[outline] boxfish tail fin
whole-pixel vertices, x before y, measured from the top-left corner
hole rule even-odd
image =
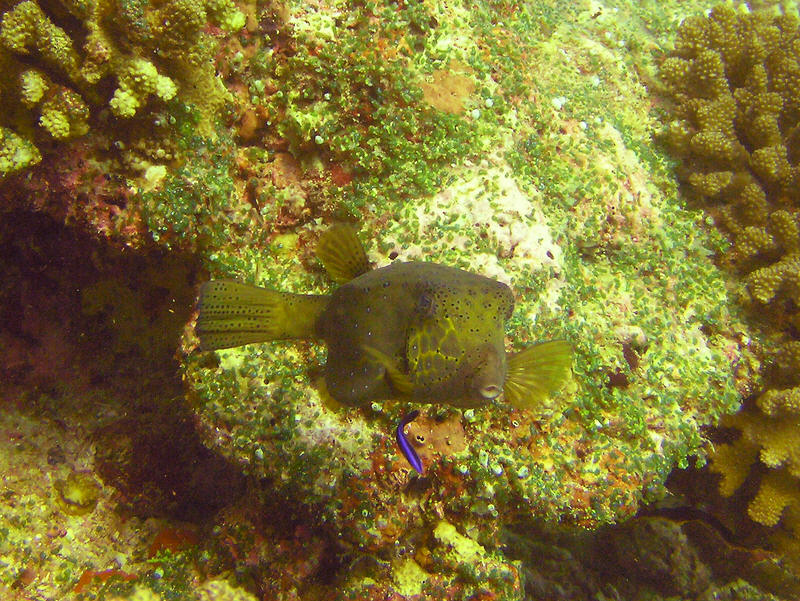
[[[343,284],[369,271],[370,267],[369,262],[363,247],[357,236],[355,228],[347,224],[334,224],[321,235],[316,248],[316,255],[325,268],[328,274],[336,283]]]
[[[200,340],[200,349],[205,350],[220,349],[267,341],[294,338],[313,338],[316,320],[327,304],[330,296],[292,294],[272,290],[228,280],[212,280],[202,285],[198,305],[198,317],[195,330]]]
[[[509,356],[507,363],[507,376],[504,385],[505,399],[515,407],[521,409],[531,409],[535,407],[565,383],[570,376],[572,361],[572,347],[566,340],[556,340],[536,344]]]

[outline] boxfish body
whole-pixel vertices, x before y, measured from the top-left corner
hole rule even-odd
[[[494,385],[498,395],[505,379],[504,323],[511,315],[514,304],[512,293],[506,285],[486,277],[443,265],[423,262],[400,262],[363,274],[337,289],[316,322],[316,332],[327,344],[326,384],[331,395],[341,402],[358,405],[398,396],[398,392],[419,402],[444,402],[461,406],[474,406],[486,400],[481,394],[477,379],[483,378],[482,386]],[[405,376],[401,384],[397,380],[401,375]]]

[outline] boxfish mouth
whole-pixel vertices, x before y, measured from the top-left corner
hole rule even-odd
[[[495,398],[500,395],[501,389],[498,385],[494,384],[489,384],[484,386],[479,389],[479,394],[485,399],[490,400]]]

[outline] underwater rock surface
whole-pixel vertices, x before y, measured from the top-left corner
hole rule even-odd
[[[728,298],[724,278],[710,259],[724,242],[703,224],[703,215],[682,209],[667,161],[652,147],[649,136],[655,125],[646,91],[622,50],[643,44],[599,6],[568,9],[565,23],[541,8],[539,26],[531,26],[528,14],[505,14],[502,35],[488,27],[488,12],[445,14],[432,9],[421,31],[390,28],[387,14],[376,6],[377,25],[327,7],[290,8],[285,19],[294,36],[293,78],[303,79],[303,69],[326,73],[330,84],[312,84],[302,95],[286,90],[289,102],[282,110],[303,122],[290,149],[309,173],[315,161],[334,162],[349,175],[340,180],[346,218],[358,223],[376,267],[394,260],[425,260],[470,270],[509,284],[517,303],[505,343],[510,350],[540,339],[567,338],[575,348],[574,382],[535,413],[516,411],[501,402],[462,413],[446,406],[421,409],[427,433],[409,431],[427,465],[425,478],[417,478],[393,444],[393,427],[409,405],[383,402],[368,409],[331,408],[322,401],[315,383],[315,368],[325,360],[322,347],[307,342],[267,344],[187,356],[183,374],[207,442],[285,495],[313,505],[346,548],[392,562],[395,583],[407,576],[423,590],[441,577],[446,549],[434,534],[442,523],[454,525],[458,534],[492,549],[502,524],[529,514],[591,527],[632,517],[643,499],[659,499],[669,470],[705,453],[701,428],[736,409],[752,374],[747,331]],[[293,198],[301,221],[263,245],[215,247],[210,274],[302,294],[332,290],[311,252],[331,217],[301,197]],[[422,138],[401,152],[448,156],[448,162],[430,161],[420,182],[403,187],[403,167],[379,145],[370,164],[341,146],[353,131],[393,130],[390,92],[400,80],[422,113],[446,113],[455,124],[456,157],[437,150],[446,142]],[[342,121],[332,97],[341,77],[332,47],[358,44],[365,27],[378,41],[363,54],[391,65],[372,83],[357,123]],[[325,47],[317,59],[303,62],[301,49]],[[448,114],[440,99],[457,96],[461,107]],[[525,54],[538,57],[530,70],[517,69]],[[431,86],[451,86],[431,100]],[[411,20],[408,6],[396,18]],[[372,180],[366,166],[384,174]],[[453,571],[454,582],[469,586]]]
[[[581,555],[580,529],[613,528],[665,494],[664,481],[674,467],[703,462],[709,448],[704,429],[735,410],[757,383],[758,361],[749,351],[751,333],[714,258],[727,244],[679,195],[673,164],[650,139],[658,124],[647,83],[656,75],[654,55],[668,48],[682,19],[711,7],[710,2],[551,2],[528,3],[203,2],[213,25],[221,8],[237,15],[234,35],[212,26],[216,85],[224,83],[230,111],[195,103],[168,103],[144,95],[136,124],[158,106],[159,142],[170,135],[169,158],[123,170],[124,159],[108,160],[92,128],[62,156],[43,153],[42,163],[10,175],[0,197],[0,217],[28,211],[83,233],[75,261],[104,262],[86,237],[105,240],[119,256],[177,257],[168,270],[153,258],[126,287],[106,274],[69,292],[82,315],[68,323],[114,325],[107,353],[96,366],[85,356],[55,373],[76,374],[43,395],[52,320],[38,329],[15,331],[3,311],[4,338],[16,344],[15,385],[35,381],[36,394],[6,393],[0,428],[15,435],[0,450],[7,477],[0,520],[0,597],[71,599],[543,599],[609,593],[624,579],[633,599],[682,594],[708,598],[766,598],[755,585],[715,572],[682,529],[669,522],[655,525],[664,549],[624,545],[648,539],[648,521],[612,531],[604,548],[617,552],[610,568]],[[332,407],[318,392],[325,348],[309,342],[264,344],[200,353],[190,318],[180,346],[174,341],[192,306],[185,289],[206,279],[224,277],[292,292],[325,293],[334,288],[312,254],[320,233],[336,221],[355,223],[375,267],[406,260],[434,261],[497,279],[512,289],[516,306],[506,329],[505,350],[515,351],[538,340],[567,339],[576,352],[572,381],[533,413],[498,402],[471,410],[388,402],[361,408]],[[414,473],[394,443],[394,426],[413,407],[422,413],[406,430],[426,469],[423,478]],[[558,522],[571,531],[571,542],[548,538]],[[22,284],[12,299],[21,306],[34,295]],[[39,275],[10,270],[14,284]],[[520,528],[512,541],[508,531],[532,519],[540,528]],[[25,374],[33,363],[44,374],[34,381]],[[29,254],[44,262],[37,244],[27,241]],[[66,527],[49,535],[46,524],[60,521]],[[108,102],[122,81],[104,86]],[[59,416],[59,406],[82,408]],[[742,551],[739,565],[756,557]]]

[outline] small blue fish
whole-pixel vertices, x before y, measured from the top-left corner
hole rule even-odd
[[[396,439],[398,446],[410,465],[421,475],[424,469],[421,461],[417,453],[410,442],[406,437],[404,432],[405,426],[417,418],[419,415],[419,410],[413,410],[404,416],[401,420],[396,430]]]

